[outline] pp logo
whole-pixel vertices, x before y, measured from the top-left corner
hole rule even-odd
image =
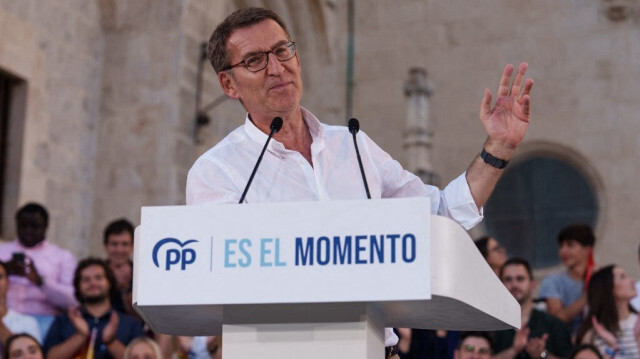
[[[159,262],[158,257],[161,247],[165,245],[169,246],[165,253],[165,270],[169,271],[172,265],[180,264],[181,270],[185,270],[187,265],[193,263],[196,258],[196,253],[194,249],[184,247],[194,242],[199,242],[193,238],[184,242],[184,243],[174,238],[165,238],[161,240],[154,246],[152,255],[153,261],[157,268],[161,268]]]

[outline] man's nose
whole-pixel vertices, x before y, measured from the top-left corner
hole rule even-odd
[[[284,66],[277,58],[272,52],[271,52],[267,54],[268,59],[267,68],[267,74],[276,76],[281,74],[283,72]]]

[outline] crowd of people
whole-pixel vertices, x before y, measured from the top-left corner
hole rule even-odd
[[[115,220],[105,227],[103,239],[105,258],[88,257],[78,262],[70,252],[50,242],[46,236],[49,219],[47,210],[39,204],[29,203],[18,210],[15,216],[17,239],[0,245],[0,339],[4,358],[211,358],[221,358],[221,337],[174,337],[152,333],[132,306],[133,240],[134,226],[126,219]],[[439,358],[453,359],[478,358],[510,359],[515,358],[639,358],[640,324],[633,304],[637,294],[636,285],[620,266],[610,265],[598,268],[593,259],[595,237],[591,228],[583,223],[565,227],[558,235],[558,254],[565,268],[544,278],[539,289],[531,265],[523,258],[508,258],[506,249],[494,238],[483,237],[476,240],[476,247],[521,307],[522,328],[490,332],[465,332],[395,328],[400,339],[395,354],[400,359]]]
[[[221,354],[221,340],[215,337],[174,337],[152,333],[132,306],[132,285],[133,263],[131,259],[133,251],[134,227],[127,219],[117,219],[106,226],[103,238],[105,253],[104,258],[89,257],[78,261],[71,252],[50,242],[46,235],[49,219],[48,211],[41,204],[29,203],[20,208],[15,215],[17,236],[15,240],[0,244],[0,340],[2,358],[120,358],[153,359],[186,358],[219,358]]]
[[[595,237],[591,227],[584,224],[572,224],[562,229],[558,235],[558,255],[565,269],[545,276],[539,288],[531,265],[524,259],[516,257],[508,258],[506,249],[495,239],[487,236],[475,240],[476,246],[489,265],[521,306],[522,327],[518,330],[466,333],[437,331],[398,329],[400,339],[398,356],[403,359],[426,358],[493,358],[497,359],[528,358],[639,358],[640,325],[634,304],[639,303],[636,288],[640,281],[635,283],[620,266],[612,265],[598,267],[594,261],[593,249],[595,244]]]

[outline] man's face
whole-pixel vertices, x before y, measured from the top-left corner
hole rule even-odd
[[[17,219],[17,233],[19,241],[26,247],[32,247],[41,242],[45,239],[46,227],[45,220],[40,213],[33,213],[23,212]]]
[[[107,242],[105,246],[105,250],[108,258],[110,262],[114,265],[121,265],[129,262],[133,249],[133,244],[132,246],[133,239],[130,233],[126,231],[121,232],[123,233],[112,234],[107,237]]]
[[[469,336],[464,339],[459,348],[455,350],[455,359],[488,359],[491,355],[491,351],[489,343],[485,338],[481,337]]]
[[[576,265],[587,262],[589,252],[591,247],[581,245],[579,241],[568,239],[570,240],[564,240],[560,245],[559,252],[559,256],[565,266],[570,268]]]
[[[90,303],[88,304],[98,303],[108,298],[110,286],[103,267],[99,265],[91,265],[82,270],[80,277],[79,288],[79,292],[83,300],[83,303]]]
[[[273,54],[269,54],[268,66],[264,69],[256,72],[251,72],[243,66],[237,66],[229,72],[223,71],[218,74],[219,81],[226,94],[232,98],[240,100],[248,112],[254,116],[264,116],[269,118],[288,113],[297,109],[302,95],[302,84],[299,59],[297,54],[292,58],[283,62],[278,61]],[[248,27],[236,29],[227,40],[227,48],[231,64],[239,63],[251,53],[270,51],[276,46],[288,42],[289,39],[284,31],[275,21],[268,19]]]
[[[518,303],[522,304],[531,298],[533,290],[535,286],[534,282],[530,278],[525,266],[520,264],[515,264],[511,265],[508,265],[502,269],[502,280],[505,286],[518,302]]]

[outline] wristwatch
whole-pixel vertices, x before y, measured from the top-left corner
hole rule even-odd
[[[541,358],[543,359],[548,357],[548,353],[547,350],[543,350],[540,355],[540,359]]]
[[[496,168],[501,169],[505,168],[509,162],[509,161],[495,157],[492,154],[488,152],[483,148],[480,155],[484,162]]]

